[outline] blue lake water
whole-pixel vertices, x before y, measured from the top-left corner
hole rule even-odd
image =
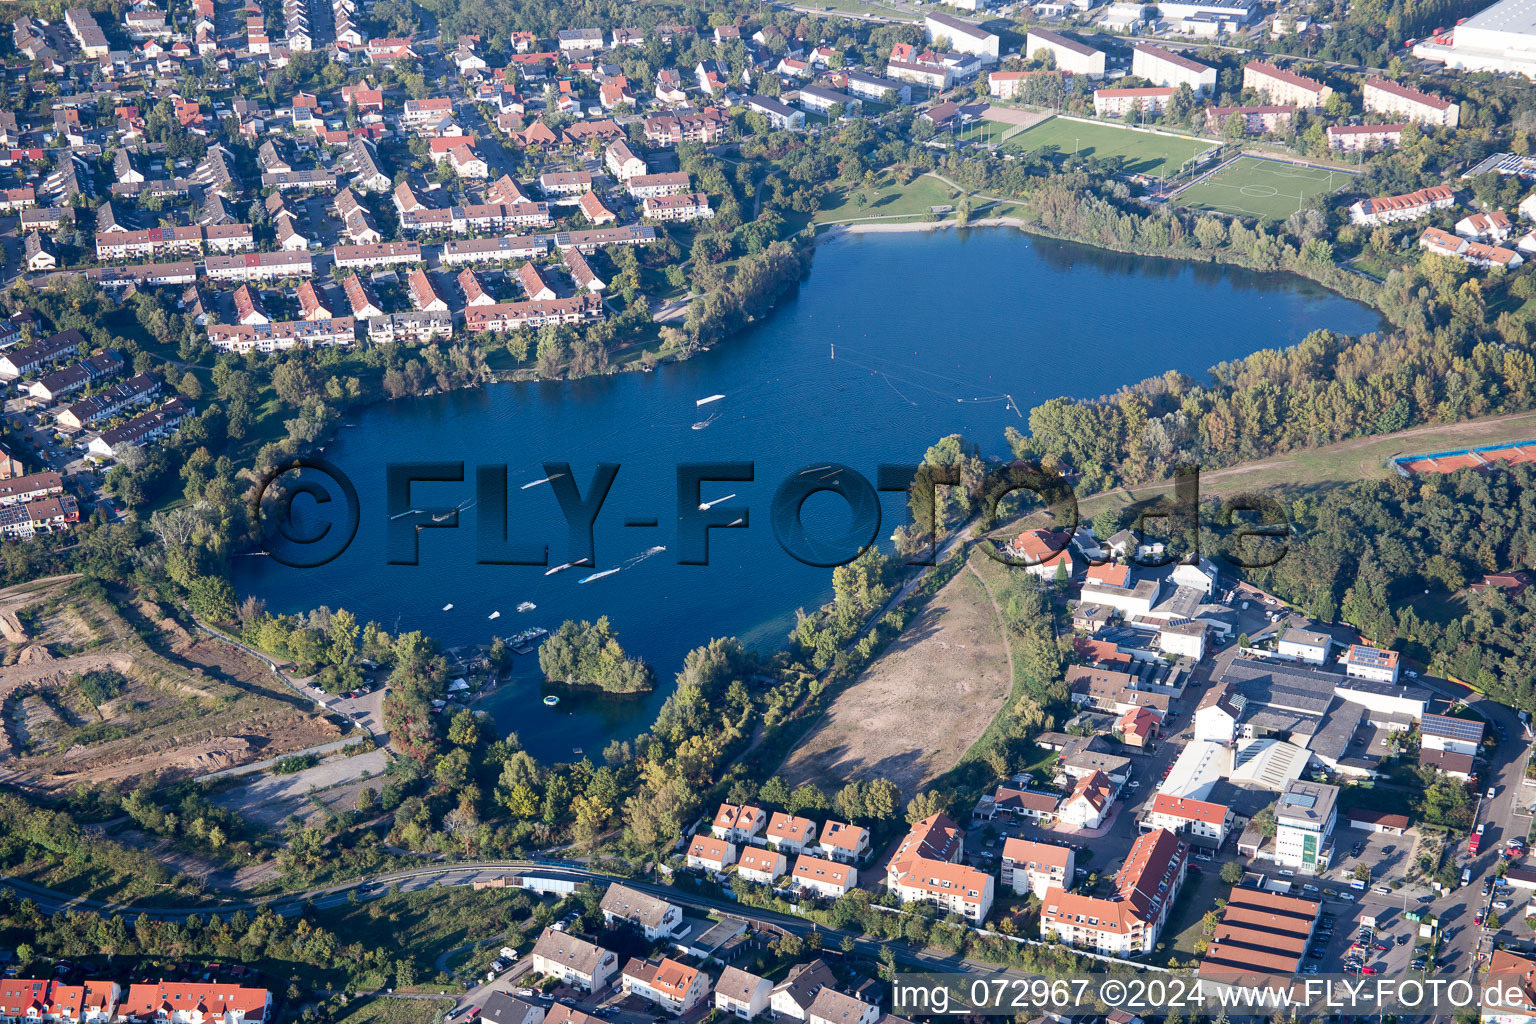
[[[1116,254],[1001,229],[844,237],[821,247],[808,280],[764,323],[685,363],[598,379],[502,386],[378,404],[358,414],[324,452],[358,487],[363,513],[356,539],[341,557],[317,570],[289,569],[265,558],[239,559],[236,587],[281,612],[343,606],[390,629],[421,629],[451,648],[575,618],[611,617],[624,648],[655,666],[659,686],[652,695],[624,698],[562,692],[559,706],[547,708],[535,657],[518,657],[513,679],[481,704],[537,757],[565,758],[578,746],[595,757],[611,738],[633,736],[651,722],[688,650],[724,634],[767,648],[781,644],[797,609],[829,599],[831,570],[799,564],[779,547],[767,513],[777,486],[805,469],[843,462],[873,481],[880,462],[916,462],[939,436],[960,431],[990,451],[1005,455],[1004,428],[1027,426],[1003,395],[1025,410],[1055,395],[1094,397],[1172,368],[1199,376],[1217,362],[1297,341],[1314,328],[1361,334],[1382,325],[1375,311],[1296,278]],[[466,480],[414,485],[413,505],[447,507],[473,500],[477,465],[508,465],[510,536],[548,542],[550,566],[567,562],[566,528],[550,486],[520,487],[545,476],[543,461],[569,462],[583,495],[597,463],[621,465],[594,531],[598,568],[622,571],[581,585],[587,567],[546,576],[542,567],[475,564],[476,506],[466,507],[457,529],[422,530],[418,566],[386,564],[385,466],[388,462],[463,461]],[[753,462],[754,481],[703,484],[704,502],[736,494],[714,511],[745,506],[746,527],[710,531],[708,565],[679,565],[677,466],[683,462]],[[838,534],[853,518],[839,498],[823,494],[809,499],[804,520],[817,537]],[[882,495],[882,540],[902,521],[902,495]],[[634,519],[655,519],[656,527],[624,525]],[[698,398],[726,396],[701,408]]]

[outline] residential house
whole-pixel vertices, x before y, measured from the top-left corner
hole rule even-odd
[[[769,822],[765,837],[768,843],[775,848],[788,853],[799,853],[814,841],[817,833],[817,825],[807,818],[790,815],[784,812],[774,812]]]
[[[788,1019],[807,1021],[810,1007],[819,992],[836,984],[835,975],[823,960],[817,959],[810,962],[792,966],[784,980],[775,986],[770,995],[769,1006],[775,1020]]]
[[[1429,187],[1403,195],[1374,198],[1358,201],[1349,208],[1352,223],[1374,225],[1416,219],[1427,215],[1435,210],[1449,208],[1455,204],[1455,192],[1448,186],[1441,185]]]
[[[541,934],[530,955],[532,971],[536,974],[560,978],[565,983],[589,992],[598,992],[606,988],[618,970],[617,954],[564,931],[547,928]]]
[[[790,873],[794,886],[823,898],[835,899],[845,894],[857,885],[857,869],[852,865],[823,859],[804,854],[799,854]]]
[[[747,843],[767,825],[767,813],[761,808],[747,804],[738,805],[727,803],[721,803],[710,830],[715,838],[737,843]]]
[[[868,828],[829,820],[822,825],[818,847],[820,852],[830,859],[856,864],[870,849],[870,834]]]
[[[736,862],[736,847],[731,843],[703,835],[696,835],[691,842],[686,852],[686,866],[719,874],[723,874],[727,868]]]
[[[680,907],[619,883],[610,883],[600,905],[607,925],[626,924],[636,928],[648,939],[655,940],[672,934],[682,923],[682,912]]]
[[[737,863],[737,874],[745,880],[760,884],[771,885],[787,871],[787,861],[784,854],[775,849],[766,849],[754,846],[744,846],[741,851]]]
[[[1295,107],[1312,109],[1322,108],[1334,90],[1320,82],[1261,61],[1251,61],[1243,66],[1243,89],[1253,89],[1265,95],[1271,103],[1283,104]]]
[[[1077,780],[1071,792],[1062,802],[1057,811],[1058,820],[1081,829],[1095,829],[1101,826],[1114,802],[1116,790],[1110,779],[1101,772],[1095,771]]]
[[[704,1000],[710,989],[710,977],[701,971],[667,958],[654,963],[636,958],[630,960],[623,969],[621,982],[624,993],[649,1001],[675,1015],[683,1014]]]
[[[750,1021],[768,1008],[773,986],[767,979],[732,966],[726,966],[714,988],[714,1005],[717,1010]]]

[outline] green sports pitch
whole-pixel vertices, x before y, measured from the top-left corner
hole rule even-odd
[[[1174,205],[1260,219],[1282,220],[1301,208],[1306,197],[1322,193],[1331,193],[1345,186],[1353,178],[1349,172],[1300,165],[1246,156],[1242,156],[1221,167],[1209,176],[1178,192],[1171,200]]]
[[[1101,159],[1121,158],[1123,172],[1155,176],[1176,174],[1184,164],[1196,155],[1213,148],[1212,143],[1198,139],[1156,134],[1113,125],[1088,123],[1054,117],[1005,139],[1000,146],[1003,151],[1030,152],[1051,151]]]

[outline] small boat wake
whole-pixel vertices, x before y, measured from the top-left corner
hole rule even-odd
[[[520,490],[525,490],[547,483],[551,482],[566,475],[562,473],[550,476],[524,484],[520,488]]]
[[[718,419],[720,414],[717,411],[708,418],[704,420],[698,421],[692,424],[692,429],[696,431],[705,429]]]
[[[583,584],[609,576],[634,567],[646,560],[666,550],[666,545],[656,545],[628,559],[619,565],[611,569],[593,573],[581,579],[579,583]]]
[[[530,601],[523,601],[516,606],[516,612],[523,613],[534,610],[537,607],[535,603]]]

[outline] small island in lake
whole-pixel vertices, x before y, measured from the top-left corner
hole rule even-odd
[[[595,687],[611,693],[647,693],[654,689],[654,672],[643,660],[626,656],[607,617],[603,615],[596,622],[567,620],[540,646],[539,657],[540,667],[549,681],[575,686]]]

